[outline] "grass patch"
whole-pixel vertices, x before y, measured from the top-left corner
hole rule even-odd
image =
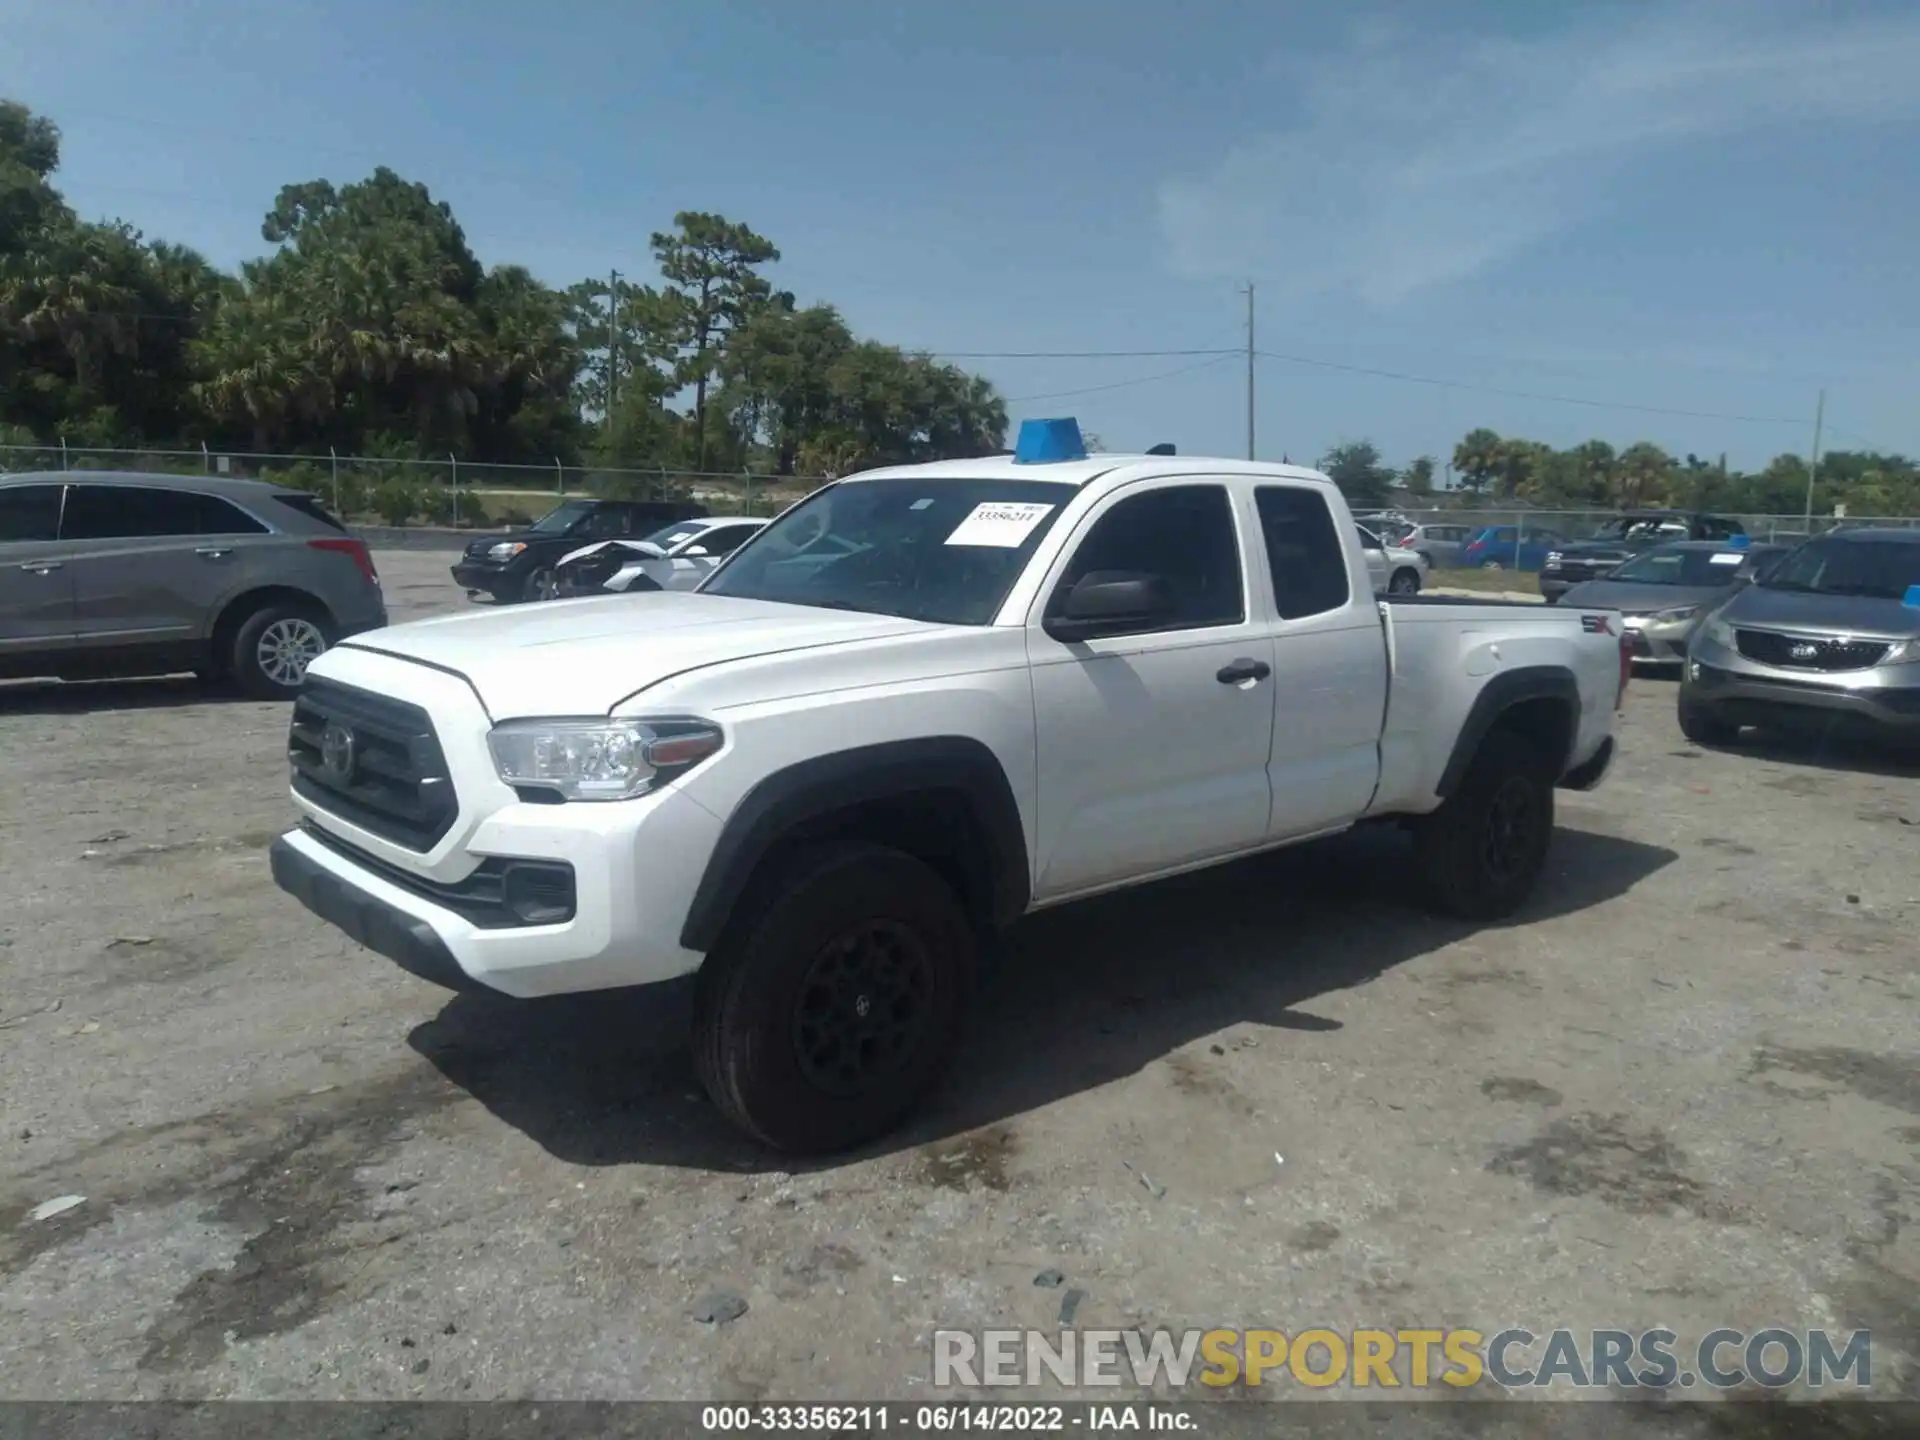
[[[1435,569],[1423,577],[1423,588],[1445,587],[1497,593],[1504,592],[1539,594],[1538,577],[1535,572],[1520,572],[1509,570],[1463,569]]]

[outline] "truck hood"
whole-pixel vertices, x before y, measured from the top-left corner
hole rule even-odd
[[[469,611],[354,635],[339,647],[373,651],[428,665],[465,677],[495,720],[536,716],[604,715],[621,701],[672,676],[702,667],[757,656],[888,637],[936,627],[897,617],[696,594],[660,591]]]

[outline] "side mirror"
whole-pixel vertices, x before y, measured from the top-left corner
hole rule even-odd
[[[1138,572],[1098,571],[1083,576],[1062,600],[1057,612],[1046,619],[1042,628],[1053,638],[1065,643],[1148,628],[1170,617],[1173,605],[1162,577]]]

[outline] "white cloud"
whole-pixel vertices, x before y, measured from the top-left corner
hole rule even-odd
[[[1349,289],[1378,306],[1474,274],[1604,209],[1637,164],[1686,144],[1776,126],[1874,120],[1920,113],[1920,12],[1843,22],[1812,8],[1750,4],[1690,4],[1625,26],[1586,25],[1544,39],[1442,38],[1372,25],[1357,32],[1347,49],[1284,68],[1271,89],[1290,120],[1231,149],[1204,171],[1165,182],[1159,192],[1160,220],[1176,269],[1193,276],[1262,276],[1270,287],[1296,293]]]

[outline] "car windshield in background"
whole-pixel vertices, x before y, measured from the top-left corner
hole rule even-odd
[[[1679,586],[1702,587],[1731,584],[1739,572],[1746,553],[1739,551],[1718,551],[1675,548],[1658,549],[1629,561],[1606,575],[1606,580],[1644,584],[1667,584]]]
[[[1036,546],[1075,491],[1057,482],[947,479],[843,481],[822,490],[775,519],[701,587],[703,593],[891,615],[939,623],[982,625],[990,623]]]
[[[585,502],[565,502],[529,526],[531,533],[559,535],[565,534],[582,518],[595,507]]]
[[[1792,551],[1760,578],[1759,583],[1769,589],[1902,600],[1912,586],[1920,586],[1920,537],[1910,540],[1892,538],[1884,540],[1811,540]]]
[[[686,522],[676,522],[644,537],[644,542],[654,545],[663,550],[669,550],[676,544],[700,532],[704,527],[698,524],[690,524]]]

